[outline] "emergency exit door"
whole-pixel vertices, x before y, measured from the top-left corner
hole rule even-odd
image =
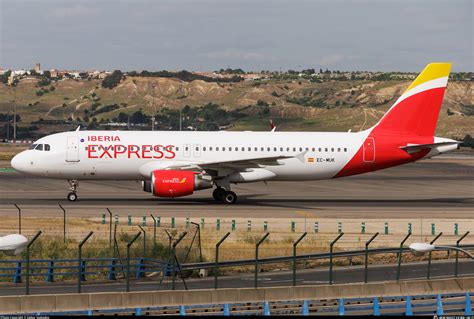
[[[79,162],[79,141],[78,137],[74,136],[69,136],[67,139],[66,157],[66,161],[69,162]]]
[[[365,141],[363,147],[363,158],[364,162],[374,162],[375,160],[375,141],[373,137],[368,137]]]

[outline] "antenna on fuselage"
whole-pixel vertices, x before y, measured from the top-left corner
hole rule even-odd
[[[75,131],[80,131],[80,124],[76,129]]]

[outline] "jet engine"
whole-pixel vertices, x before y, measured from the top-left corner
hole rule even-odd
[[[143,190],[149,192],[158,197],[179,197],[192,194],[196,190],[211,188],[212,186],[212,180],[208,180],[202,174],[191,171],[171,170],[154,170],[151,175],[151,180],[146,180],[142,182]]]

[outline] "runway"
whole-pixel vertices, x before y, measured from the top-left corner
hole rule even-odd
[[[30,177],[6,170],[0,172],[0,213],[7,215],[16,215],[16,209],[13,204],[21,206],[25,213],[44,216],[57,216],[57,204],[61,204],[76,216],[97,216],[97,212],[109,207],[115,212],[136,215],[153,212],[159,212],[161,216],[187,216],[191,214],[202,217],[292,217],[303,212],[308,216],[323,218],[339,217],[344,218],[358,217],[373,218],[387,217],[394,218],[421,218],[425,217],[474,218],[474,156],[449,155],[371,173],[339,179],[307,182],[277,182],[242,184],[237,185],[232,188],[239,196],[237,204],[231,206],[213,202],[210,190],[202,190],[188,197],[172,199],[155,198],[150,193],[142,192],[139,181],[80,181],[78,192],[79,200],[73,203],[66,201],[68,186],[66,181]]]
[[[31,294],[46,294],[73,293],[77,291],[77,283],[74,279],[67,282],[31,284],[30,289]],[[333,282],[337,284],[364,282],[364,266],[350,266],[348,267],[334,267]],[[258,279],[258,287],[272,287],[292,285],[292,271],[277,271],[260,273]],[[321,285],[328,284],[328,267],[318,269],[298,270],[296,285]],[[368,276],[368,282],[396,280],[396,265],[392,264],[385,265],[369,265]],[[220,276],[219,281],[219,288],[241,288],[254,286],[254,274],[249,273],[229,276]],[[84,282],[82,286],[82,292],[102,292],[125,291],[125,280],[97,282]],[[402,264],[400,280],[426,279],[427,273],[427,262]],[[149,291],[170,289],[170,279],[165,280],[160,286],[158,277],[140,280],[132,280],[130,284],[131,291]],[[431,266],[431,278],[451,277],[454,273],[454,261],[434,261]],[[188,289],[214,289],[214,276],[203,278],[186,278],[186,285]],[[0,289],[0,295],[16,295],[23,294],[25,290],[24,284],[4,284]],[[459,276],[474,276],[474,261],[462,260],[459,263]],[[176,278],[176,290],[185,289],[181,278]]]

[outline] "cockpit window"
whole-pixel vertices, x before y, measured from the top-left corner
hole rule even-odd
[[[44,146],[44,150],[46,151],[50,151],[50,145],[49,144],[45,144]]]
[[[43,144],[38,144],[35,150],[37,150],[42,151],[43,149]]]
[[[29,148],[29,150],[34,150],[36,148],[37,144],[32,144]]]

